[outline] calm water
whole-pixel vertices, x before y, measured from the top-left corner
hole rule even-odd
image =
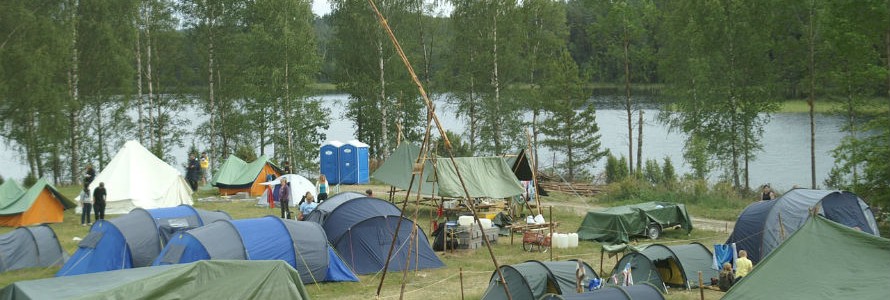
[[[796,184],[809,187],[810,177],[809,142],[809,123],[807,114],[782,113],[773,115],[771,121],[766,125],[763,140],[764,148],[750,165],[750,182],[753,187],[765,183],[771,183],[776,189],[783,191]],[[654,109],[643,109],[645,119],[643,153],[644,159],[657,159],[660,163],[666,156],[671,159],[680,174],[690,172],[689,168],[682,160],[682,153],[685,136],[681,133],[668,131],[667,127],[661,125],[655,120],[658,111]],[[845,134],[838,130],[843,121],[841,117],[827,116],[818,116],[817,121],[816,159],[817,183],[821,185],[833,164],[833,160],[830,153],[840,142]],[[597,111],[597,122],[600,128],[602,146],[619,155],[627,153],[626,112],[620,109],[601,106]],[[344,109],[348,96],[343,94],[319,96],[331,111],[331,125],[327,132],[328,140],[346,141],[356,138],[352,122],[344,117]],[[0,150],[0,174],[5,178],[23,178],[27,173],[27,168],[21,156],[7,146],[2,146]],[[441,101],[437,101],[439,106],[437,111],[445,129],[463,133],[465,121],[457,119],[453,113],[453,109]],[[562,157],[546,149],[540,149],[541,166],[551,166],[554,160],[559,161]],[[177,161],[170,162],[180,169],[184,160],[186,148],[173,150]],[[593,166],[594,173],[601,173],[605,161]],[[201,147],[202,141],[189,137],[185,143],[189,145],[193,139]],[[195,120],[200,120],[205,118],[196,116],[180,116]],[[530,120],[530,114],[524,117]],[[717,179],[714,174],[711,179]]]

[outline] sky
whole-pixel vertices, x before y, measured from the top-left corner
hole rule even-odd
[[[320,16],[325,15],[330,13],[331,11],[330,3],[326,0],[312,0],[312,10],[316,15]]]

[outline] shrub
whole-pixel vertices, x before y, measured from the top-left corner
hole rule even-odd
[[[643,172],[643,178],[649,182],[653,184],[660,184],[664,181],[663,178],[663,174],[659,166],[657,160],[651,159],[646,161]]]
[[[30,171],[24,179],[23,182],[24,187],[29,188],[35,184],[37,180],[37,177],[31,172]]]
[[[241,145],[239,146],[238,146],[234,154],[237,157],[248,163],[256,160],[257,156],[252,147],[245,145]]]

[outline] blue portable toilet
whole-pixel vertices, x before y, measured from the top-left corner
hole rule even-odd
[[[339,155],[340,149],[343,145],[343,143],[336,141],[329,141],[321,145],[320,150],[320,171],[326,178],[329,184],[341,184],[339,160]]]
[[[352,140],[344,144],[340,147],[339,161],[340,183],[345,184],[364,184],[369,183],[369,152],[369,145],[356,140]]]

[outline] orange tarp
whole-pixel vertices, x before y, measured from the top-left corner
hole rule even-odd
[[[12,227],[32,225],[46,223],[59,223],[63,222],[64,207],[62,205],[48,189],[44,188],[29,209],[20,214],[0,216],[0,226],[8,226]]]

